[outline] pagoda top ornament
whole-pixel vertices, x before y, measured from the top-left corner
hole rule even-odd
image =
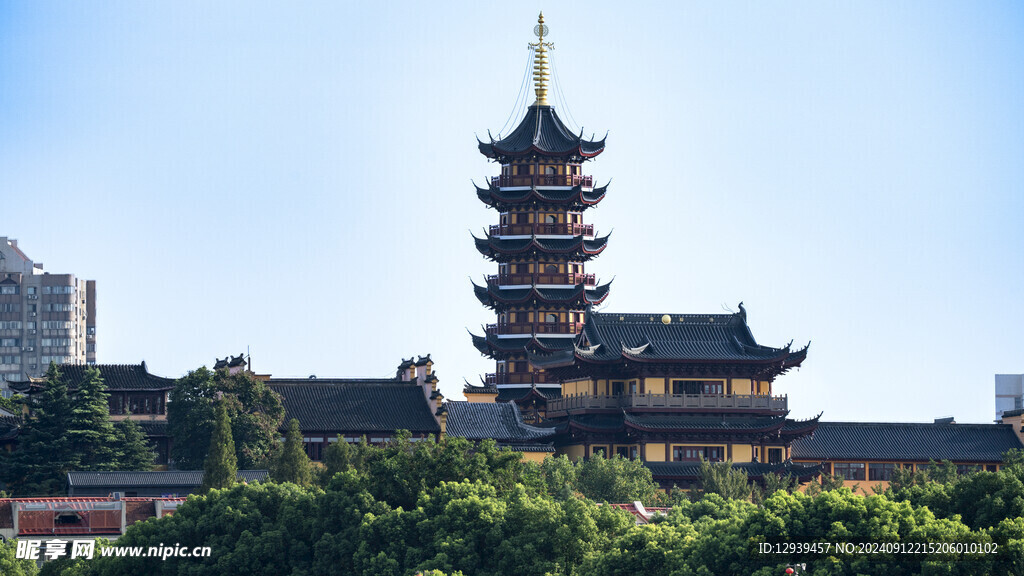
[[[534,34],[539,37],[537,42],[529,43],[528,47],[534,51],[533,72],[536,100],[534,105],[547,106],[548,83],[550,75],[548,64],[547,49],[554,49],[554,43],[543,41],[550,29],[544,23],[543,13],[541,12],[538,18],[538,23],[534,28]]]

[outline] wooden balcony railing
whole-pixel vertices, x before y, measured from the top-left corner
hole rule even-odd
[[[485,381],[488,386],[503,384],[533,384],[554,383],[554,380],[549,380],[543,372],[524,372],[522,373],[491,373],[485,375]]]
[[[491,324],[486,326],[486,332],[489,334],[504,335],[515,334],[577,334],[583,327],[583,323],[571,322],[543,322],[539,323],[507,323]]]
[[[507,286],[512,285],[577,285],[581,284],[592,286],[596,284],[595,274],[565,273],[510,273],[510,274],[487,275],[487,284]]]
[[[593,187],[593,178],[589,175],[535,175],[503,175],[492,177],[491,182],[492,186],[503,187],[538,186],[574,186],[581,185],[584,187]]]
[[[514,224],[492,225],[489,230],[491,236],[538,235],[552,235],[593,236],[594,228],[592,224],[568,223],[528,223],[524,224]]]
[[[624,394],[622,395],[584,395],[564,396],[560,398],[549,400],[547,405],[548,413],[563,411],[587,409],[652,408],[739,409],[784,411],[788,408],[788,396],[732,394]]]

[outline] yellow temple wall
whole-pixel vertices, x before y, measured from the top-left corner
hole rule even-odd
[[[648,443],[645,447],[645,457],[647,461],[654,462],[665,462],[665,443]]]
[[[468,402],[489,403],[495,403],[496,394],[476,393],[470,393],[466,392],[464,394]]]
[[[753,461],[753,451],[752,446],[745,444],[732,444],[732,461],[738,463],[747,463]]]
[[[751,380],[747,379],[732,379],[732,388],[733,394],[752,394],[752,389]]]
[[[651,394],[666,394],[665,385],[665,378],[649,378],[644,378],[644,385],[646,393]]]

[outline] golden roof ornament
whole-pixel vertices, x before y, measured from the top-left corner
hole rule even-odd
[[[549,29],[544,23],[543,13],[541,12],[538,18],[538,23],[534,28],[534,32],[538,37],[538,41],[527,45],[534,50],[533,74],[535,87],[536,100],[534,105],[539,105],[548,106],[547,98],[549,73],[548,66],[547,49],[554,49],[553,43],[544,41],[544,37],[548,34]]]

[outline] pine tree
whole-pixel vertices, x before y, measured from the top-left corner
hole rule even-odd
[[[30,416],[24,422],[21,429],[18,448],[13,453],[5,454],[0,462],[0,477],[14,495],[40,495],[61,493],[66,482],[66,473],[77,468],[80,455],[73,452],[71,442],[65,432],[72,418],[72,404],[62,375],[55,364],[51,363],[47,371],[43,390],[31,400],[27,399],[22,400],[31,410]]]
[[[84,471],[116,470],[119,466],[117,459],[117,437],[113,424],[110,419],[108,398],[100,371],[91,366],[86,369],[83,380],[75,391],[72,403],[71,418],[67,428],[67,433],[73,453],[78,457],[78,469]]]
[[[148,471],[152,469],[156,455],[141,427],[131,419],[127,417],[116,424],[115,429],[117,439],[118,469],[128,471]]]
[[[215,422],[210,442],[209,452],[205,461],[202,491],[229,487],[237,481],[237,456],[235,450],[235,445],[232,435],[230,420],[223,399],[217,403],[216,410]]]
[[[353,450],[341,435],[338,435],[336,441],[329,444],[325,451],[323,463],[325,467],[323,475],[323,484],[326,485],[335,474],[349,470],[353,465],[354,456]]]
[[[275,464],[273,478],[279,482],[291,482],[302,485],[308,485],[311,481],[311,463],[303,448],[302,436],[298,420],[293,418],[289,423],[283,449]]]

